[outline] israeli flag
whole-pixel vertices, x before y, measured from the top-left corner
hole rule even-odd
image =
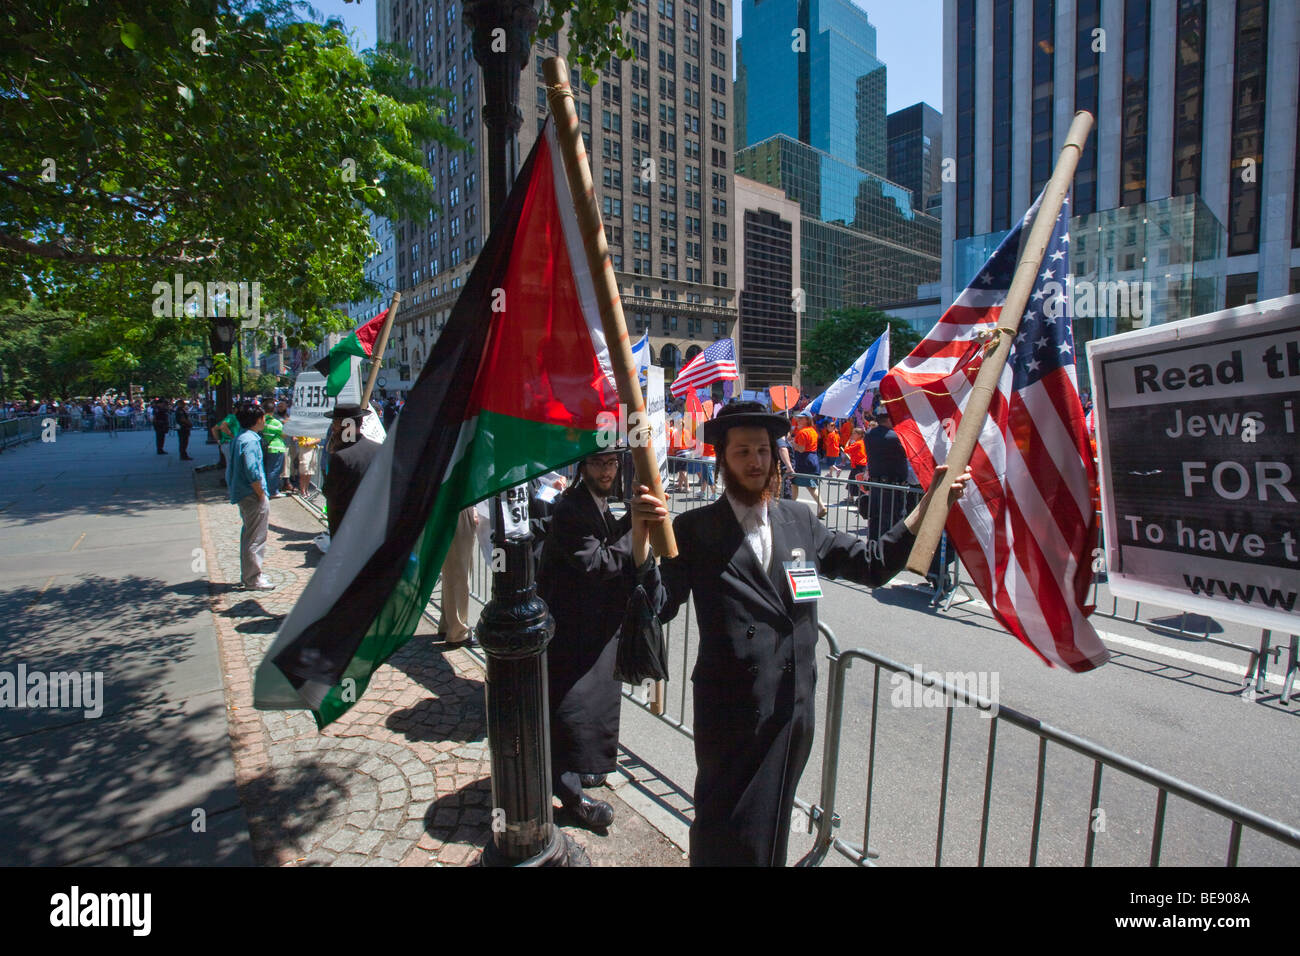
[[[637,370],[638,376],[642,386],[644,388],[650,364],[650,351],[648,335],[648,330],[643,336],[632,348],[633,367]]]
[[[839,419],[848,418],[858,406],[867,392],[876,390],[890,367],[889,327],[825,392],[809,402],[805,413]]]

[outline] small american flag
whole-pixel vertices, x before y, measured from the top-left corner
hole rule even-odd
[[[672,383],[670,390],[674,396],[681,397],[691,388],[700,388],[721,380],[733,380],[739,377],[736,365],[734,345],[731,338],[723,338],[714,342],[682,368]]]
[[[1048,663],[1081,673],[1103,664],[1110,656],[1088,619],[1094,607],[1086,605],[1099,529],[1091,495],[1097,480],[1078,390],[1067,291],[1069,198],[1057,218],[1038,276],[971,461],[974,483],[952,511],[946,526],[961,559],[998,622]],[[924,485],[946,458],[984,355],[980,333],[995,329],[1018,261],[1021,236],[1042,197],[1016,226],[918,347],[883,379],[880,389],[917,476]]]

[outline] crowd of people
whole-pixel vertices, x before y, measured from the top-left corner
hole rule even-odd
[[[907,485],[916,483],[886,407],[881,406],[871,414],[848,419],[836,419],[814,416],[798,410],[790,415],[786,432],[777,441],[781,499],[798,500],[802,488],[813,501],[819,518],[825,518],[833,501],[822,501],[821,477],[845,480],[843,503],[852,506],[860,504],[867,518],[866,482]],[[715,477],[717,459],[715,447],[696,435],[697,430],[686,415],[676,414],[666,422],[669,457],[667,493],[711,501],[719,495]],[[696,477],[693,493],[691,478]]]
[[[385,415],[385,405],[377,401],[369,412],[356,405],[337,405],[333,408],[331,429],[322,449],[320,439],[287,435],[285,426],[291,415],[291,403],[269,397],[261,404],[254,400],[240,402],[235,411],[211,427],[211,436],[218,442],[225,468],[222,484],[227,488],[229,502],[238,506],[241,518],[241,587],[246,590],[272,590],[276,585],[263,573],[270,501],[288,493],[312,497],[311,482],[321,468],[325,476],[321,488],[330,538],[337,533],[365,471],[380,446],[361,432],[365,414]],[[389,425],[397,413],[397,402],[389,401]]]

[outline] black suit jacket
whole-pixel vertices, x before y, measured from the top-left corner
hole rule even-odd
[[[670,620],[693,591],[700,638],[697,662],[692,677],[695,695],[695,741],[698,769],[695,791],[696,817],[691,833],[692,865],[784,865],[795,789],[811,749],[815,719],[816,648],[818,640],[816,603],[794,603],[782,566],[798,547],[826,578],[842,578],[873,586],[884,584],[905,565],[913,538],[901,521],[883,536],[878,550],[867,539],[828,530],[809,508],[795,502],[769,501],[772,542],[771,567],[765,572],[749,546],[726,496],[711,505],[682,515],[673,522],[679,556],[645,568],[642,579],[662,620]]]
[[[327,518],[330,535],[335,535],[344,518],[353,497],[371,461],[381,448],[380,444],[369,439],[359,438],[357,442],[342,446],[330,454],[328,469],[322,489],[327,505]]]

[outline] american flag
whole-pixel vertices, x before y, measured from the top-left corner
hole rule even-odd
[[[672,383],[670,389],[674,396],[681,397],[690,389],[704,387],[721,380],[733,380],[739,377],[736,365],[733,339],[725,338],[714,342],[682,368]]]
[[[1110,656],[1087,618],[1094,608],[1086,604],[1099,528],[1091,494],[1097,480],[1078,391],[1066,281],[1069,266],[1068,197],[1057,219],[1039,273],[971,461],[975,483],[952,510],[946,526],[961,559],[999,623],[1047,662],[1079,673],[1103,664]],[[944,463],[985,352],[979,334],[995,329],[1018,261],[1021,236],[1041,202],[1041,196],[928,335],[881,383],[881,392],[919,480],[928,485],[936,465]]]

